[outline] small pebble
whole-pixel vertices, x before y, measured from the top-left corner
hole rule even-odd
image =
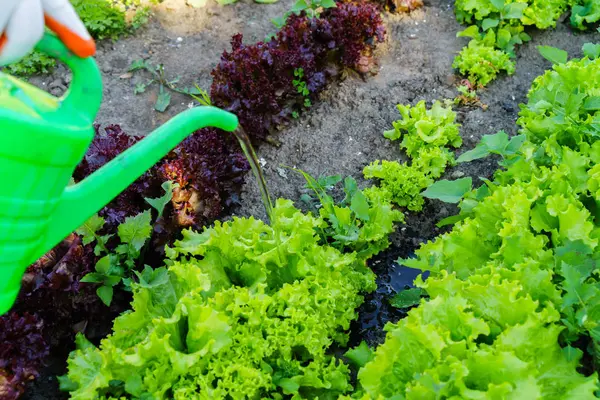
[[[182,37],[178,37],[177,40],[177,42],[182,42],[183,40],[183,38]]]
[[[409,39],[416,39],[417,37],[417,35],[413,33],[408,35]]]
[[[280,167],[278,167],[277,170],[278,175],[285,179],[287,179],[287,174],[286,170]]]

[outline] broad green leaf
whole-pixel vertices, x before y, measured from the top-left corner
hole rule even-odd
[[[349,176],[344,179],[344,188],[345,196],[341,203],[343,205],[348,205],[352,200],[355,194],[358,190],[358,186],[356,180],[352,177]]]
[[[497,154],[501,154],[508,144],[509,142],[508,135],[502,130],[497,133],[492,135],[484,135],[481,140],[481,142],[489,151]]]
[[[141,376],[135,373],[131,375],[126,379],[124,388],[126,392],[136,397],[140,397],[144,389],[144,388]]]
[[[342,179],[341,175],[335,175],[331,176],[319,177],[317,181],[319,185],[323,187],[328,190],[332,189],[337,184],[342,181]],[[310,186],[306,185],[304,186],[310,188]]]
[[[506,29],[499,29],[497,33],[497,40],[498,46],[502,49],[506,48],[510,41],[512,36],[510,32]]]
[[[365,341],[361,341],[361,343],[356,347],[349,350],[343,355],[350,360],[353,365],[359,368],[364,367],[367,363],[373,359],[375,355],[373,351],[369,347]]]
[[[579,349],[568,345],[562,349],[562,352],[565,357],[567,361],[578,361],[584,353]]]
[[[485,32],[486,31],[491,28],[495,28],[499,24],[499,20],[497,19],[487,18],[483,20],[482,24],[482,28]]]
[[[271,22],[278,28],[280,28],[285,24],[286,18],[283,16],[272,19]]]
[[[513,136],[510,140],[508,144],[504,149],[503,151],[504,155],[510,155],[515,154],[519,150],[526,139],[526,135],[516,135],[518,136]]]
[[[156,198],[144,198],[146,202],[147,202],[154,208],[158,211],[158,218],[162,217],[163,212],[166,205],[172,200],[173,194],[173,190],[179,187],[178,183],[175,184],[171,181],[166,181],[161,186],[165,193],[163,196]]]
[[[478,26],[474,25],[472,25],[462,31],[458,32],[456,36],[459,37],[463,37],[478,38],[480,37],[479,28]]]
[[[97,288],[96,292],[98,296],[106,306],[110,306],[113,296],[113,288],[110,286],[104,286],[104,285]]]
[[[274,379],[273,383],[277,386],[283,389],[284,394],[290,394],[297,393],[299,388],[300,388],[300,384],[294,380],[289,378],[281,378],[279,379]]]
[[[100,283],[104,281],[104,275],[97,273],[93,272],[95,273],[89,273],[84,276],[80,281],[80,282],[89,283]]]
[[[502,14],[502,19],[521,19],[523,16],[523,11],[528,7],[528,3],[520,3],[516,2],[516,3],[507,4],[503,9]]]
[[[156,101],[155,108],[156,111],[163,112],[167,109],[170,104],[171,99],[171,95],[168,91],[164,90],[161,85],[161,88],[158,97]]]
[[[400,308],[406,308],[411,307],[420,303],[421,296],[425,293],[421,288],[410,288],[399,292],[390,299],[390,303],[393,307]]]
[[[335,0],[321,0],[321,4],[320,2],[321,7],[326,8],[334,8],[336,7],[336,3]]]
[[[490,154],[489,150],[484,146],[478,145],[473,149],[468,151],[462,154],[458,157],[457,162],[460,163],[468,162],[486,157]]]
[[[595,59],[599,57],[600,57],[600,44],[587,43],[583,45],[582,49],[585,56],[591,59]]]
[[[100,274],[105,275],[109,273],[111,265],[111,257],[110,255],[106,255],[99,260],[98,261],[95,266],[96,271]]]
[[[104,285],[107,286],[114,286],[121,282],[123,277],[115,275],[111,275],[106,277],[105,276]]]
[[[145,243],[150,237],[152,232],[151,219],[151,212],[148,210],[135,216],[126,218],[125,222],[119,225],[118,230],[118,234],[122,242],[130,245],[139,252]]]
[[[99,230],[104,226],[105,220],[101,217],[95,214],[86,221],[80,228],[76,230],[76,233],[82,236],[82,241],[84,245],[90,244],[96,240],[96,235]]]
[[[554,64],[563,64],[567,62],[568,58],[568,54],[566,51],[550,46],[537,46],[538,50],[543,57]]]
[[[436,224],[437,228],[443,227],[448,225],[452,225],[462,220],[466,219],[469,215],[467,214],[462,214],[461,212],[461,214],[450,216],[443,219]]]
[[[360,191],[356,191],[352,198],[350,208],[355,213],[358,218],[364,221],[369,221],[369,204],[364,194]]]
[[[519,33],[519,37],[523,42],[527,42],[531,40],[532,39],[531,36],[524,32],[520,32],[522,33]]]
[[[503,9],[505,2],[505,0],[490,0],[490,3],[499,11]]]
[[[304,0],[297,0],[295,4],[292,6],[291,11],[295,13],[298,13],[308,8],[309,7],[306,1]]]
[[[426,189],[422,194],[422,196],[432,199],[437,199],[449,203],[458,203],[464,194],[472,190],[472,177],[466,177],[454,181],[444,180],[437,181]]]
[[[593,97],[589,97],[585,100],[583,108],[588,111],[593,111],[600,110],[600,96],[591,96]]]

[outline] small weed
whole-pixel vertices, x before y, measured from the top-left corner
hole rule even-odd
[[[480,107],[485,110],[489,107],[485,104],[481,103],[480,99],[477,94],[476,90],[482,86],[480,85],[477,87],[468,80],[466,79],[461,81],[457,88],[459,95],[455,97],[452,103],[457,106],[469,106]]]
[[[202,89],[197,85],[196,86],[196,92],[193,93],[191,92],[188,94],[197,101],[202,105],[205,106],[212,106],[212,103],[209,95],[206,90]]]
[[[144,93],[148,87],[154,84],[159,84],[159,93],[155,105],[155,111],[164,112],[170,104],[171,100],[171,94],[169,90],[179,93],[186,94],[191,96],[202,104],[206,105],[210,105],[210,99],[207,93],[197,86],[194,88],[180,88],[175,85],[180,81],[180,77],[169,80],[166,76],[163,64],[153,65],[148,60],[137,60],[129,67],[129,72],[132,72],[144,70],[150,73],[152,77],[144,83],[138,83],[133,91],[136,94]],[[200,98],[195,95],[200,95]]]
[[[303,104],[304,108],[308,108],[312,106],[312,103],[309,97],[310,96],[310,92],[308,89],[306,81],[304,81],[304,70],[301,68],[296,68],[294,71],[294,76],[297,78],[293,80],[293,84],[299,94],[301,94],[304,98]],[[294,118],[298,118],[298,113],[293,111],[292,116]]]

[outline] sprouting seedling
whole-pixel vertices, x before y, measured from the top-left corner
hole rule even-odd
[[[196,88],[197,94],[195,91],[194,93],[190,92],[190,96],[200,103],[202,105],[207,106],[211,106],[212,104],[210,97],[206,90],[205,90],[201,88],[196,84]]]
[[[310,93],[306,81],[302,78],[304,78],[304,72],[303,68],[295,68],[294,73],[295,78],[292,82],[298,93],[304,97],[303,107],[308,108],[312,106],[312,103],[309,97]],[[298,118],[298,113],[299,112],[295,111],[291,114],[293,118]]]
[[[159,93],[155,105],[155,111],[164,112],[170,104],[171,100],[171,94],[168,90],[189,95],[193,97],[204,106],[207,99],[210,106],[210,99],[207,93],[198,87],[198,85],[194,88],[180,88],[175,85],[180,81],[180,76],[173,79],[167,79],[163,64],[153,65],[147,60],[138,60],[133,62],[128,71],[132,72],[144,70],[150,73],[152,77],[145,82],[136,84],[134,91],[135,94],[144,93],[151,84],[159,84]],[[196,95],[200,95],[202,100],[194,97]]]

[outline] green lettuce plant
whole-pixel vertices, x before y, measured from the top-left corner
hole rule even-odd
[[[444,107],[439,101],[435,101],[429,110],[424,101],[420,101],[415,106],[401,105],[397,107],[403,119],[393,122],[394,129],[383,132],[385,137],[393,141],[400,140],[400,148],[405,151],[412,163],[399,163],[395,161],[378,160],[366,166],[363,171],[365,178],[378,179],[378,185],[365,189],[365,194],[368,198],[391,202],[412,211],[419,211],[423,208],[424,200],[420,193],[443,174],[448,165],[454,165],[454,156],[451,147],[457,148],[463,143],[459,131],[459,125],[455,123],[456,113],[449,107]]]
[[[426,281],[418,277],[416,285],[430,295],[400,323],[387,325],[387,340],[357,374],[361,388],[356,399],[407,398],[542,398],[546,399],[595,398],[598,385],[597,369],[600,364],[600,276],[598,272],[600,229],[598,207],[600,197],[598,122],[600,118],[600,63],[596,46],[585,45],[585,58],[557,64],[533,82],[526,105],[522,105],[519,120],[522,134],[511,139],[503,132],[485,137],[476,148],[460,157],[459,161],[466,162],[493,153],[502,156],[501,167],[494,180],[466,194],[461,201],[461,214],[451,231],[421,246],[414,259],[398,260],[405,265],[431,273]]]
[[[344,197],[338,200],[331,193],[342,180],[340,176],[323,177],[319,179],[314,178],[305,172],[298,170],[307,181],[307,187],[313,191],[315,196],[306,195],[302,198],[310,207],[312,211],[324,220],[318,231],[323,242],[328,244],[343,252],[357,252],[359,257],[366,260],[384,250],[389,246],[388,236],[394,231],[396,222],[404,222],[404,216],[402,212],[393,208],[391,200],[386,198],[367,197],[364,191],[360,190],[355,179],[351,177],[346,177],[343,182]]]
[[[483,87],[496,78],[499,72],[505,70],[509,76],[514,72],[515,64],[511,59],[515,58],[514,50],[516,46],[531,40],[531,36],[524,32],[525,27],[534,26],[539,29],[546,29],[555,27],[558,20],[565,11],[571,10],[571,25],[577,29],[586,29],[585,24],[590,24],[600,20],[600,6],[596,0],[457,0],[455,4],[455,12],[457,19],[460,23],[471,25],[466,29],[456,35],[460,37],[464,36],[473,38],[468,45],[456,56],[453,66],[462,74],[467,76],[471,83]]]
[[[356,317],[355,309],[362,301],[361,293],[375,290],[374,275],[356,253],[343,253],[333,247],[322,244],[317,232],[324,220],[300,213],[290,201],[278,200],[274,210],[273,227],[252,218],[220,223],[202,232],[184,231],[183,238],[167,250],[166,266],[155,270],[146,268],[131,285],[133,292],[133,310],[122,315],[115,320],[112,334],[96,348],[80,335],[68,361],[68,374],[60,379],[62,388],[69,391],[72,399],[121,398],[183,399],[196,398],[216,399],[235,398],[334,398],[351,390],[348,366],[331,355],[330,349],[333,344],[346,345],[349,322]]]

